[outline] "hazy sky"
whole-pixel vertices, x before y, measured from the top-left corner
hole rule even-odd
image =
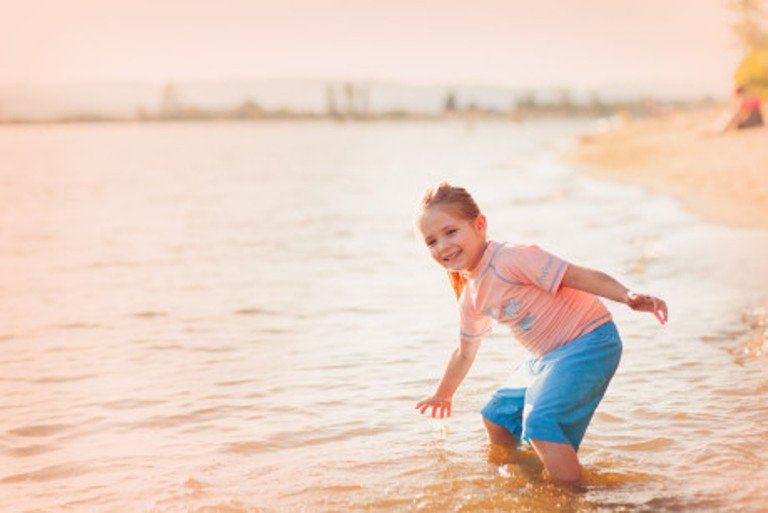
[[[469,82],[504,85],[598,87],[628,84],[655,88],[715,92],[728,89],[732,72],[740,55],[729,29],[734,16],[725,8],[726,0],[509,0],[505,1],[335,0],[40,0],[36,1],[0,0],[0,83],[50,83],[96,81],[151,81],[278,77],[381,79],[420,83]]]

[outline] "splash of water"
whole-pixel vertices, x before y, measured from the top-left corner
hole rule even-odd
[[[756,359],[768,354],[768,310],[764,307],[755,307],[745,311],[742,315],[742,320],[748,329],[741,342],[741,360],[747,360]]]

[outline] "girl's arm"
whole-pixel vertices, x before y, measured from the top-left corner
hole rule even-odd
[[[416,408],[422,414],[431,407],[432,411],[432,417],[436,417],[438,413],[441,418],[451,415],[451,403],[452,397],[469,370],[474,360],[480,345],[480,340],[470,340],[461,338],[458,346],[452,353],[443,376],[434,395],[417,403]]]
[[[667,323],[668,313],[666,302],[659,298],[644,294],[637,294],[631,291],[612,277],[602,272],[570,264],[567,268],[562,280],[562,286],[577,289],[615,301],[626,304],[634,310],[652,312],[662,324]]]

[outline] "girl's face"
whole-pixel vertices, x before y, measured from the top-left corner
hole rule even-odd
[[[482,214],[473,220],[467,220],[454,213],[451,209],[439,206],[433,206],[426,209],[421,215],[418,221],[418,227],[425,243],[430,252],[433,259],[446,269],[453,271],[467,271],[473,269],[479,262],[482,257],[486,244],[487,220]]]

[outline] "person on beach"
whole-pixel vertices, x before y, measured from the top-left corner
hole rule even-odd
[[[481,413],[491,444],[515,447],[521,440],[530,443],[542,461],[546,472],[557,481],[576,482],[582,477],[577,452],[588,425],[619,363],[623,345],[610,314],[597,296],[625,304],[636,311],[652,312],[663,325],[667,320],[667,306],[663,300],[646,294],[636,294],[605,273],[572,264],[534,245],[514,245],[487,239],[487,221],[470,194],[463,188],[442,183],[424,194],[417,220],[417,227],[433,259],[446,269],[459,302],[460,322],[459,344],[452,354],[434,395],[418,402],[416,408],[422,414],[430,410],[433,417],[451,416],[452,397],[472,365],[482,340],[490,332],[493,321],[510,326],[513,334],[532,356],[514,371],[515,382],[496,391]]]
[[[743,86],[739,86],[734,91],[731,109],[727,116],[722,129],[723,132],[735,129],[743,129],[762,126],[764,122],[761,109],[761,102],[759,96],[755,95],[750,92]]]

